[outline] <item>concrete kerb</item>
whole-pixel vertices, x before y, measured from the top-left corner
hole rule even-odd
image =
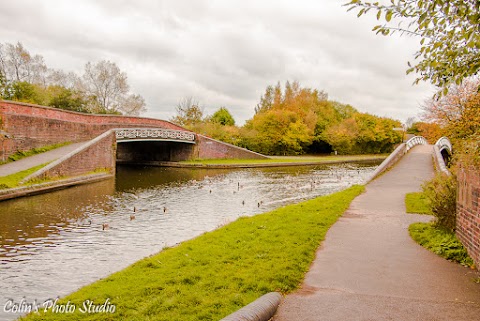
[[[337,164],[350,163],[367,163],[373,161],[380,160],[377,158],[365,158],[367,159],[353,160],[336,160],[320,162],[291,162],[287,163],[283,162],[276,163],[242,164],[206,164],[184,163],[161,161],[148,161],[134,163],[137,165],[148,166],[170,167],[181,168],[213,169],[225,169],[248,168],[261,168],[278,167],[311,166],[316,166]],[[128,164],[128,162],[117,161],[117,163],[122,164]]]
[[[114,177],[114,174],[102,173],[97,174],[93,174],[74,177],[53,181],[27,186],[20,187],[2,190],[0,190],[0,201],[21,197],[35,195],[61,189],[67,188],[75,185],[79,185],[96,182]]]
[[[256,300],[244,307],[224,318],[219,321],[268,321],[272,318],[281,302],[283,297],[280,293],[276,292],[271,292],[262,296]]]
[[[68,159],[88,148],[106,137],[116,130],[115,129],[111,129],[84,144],[71,152],[56,160],[37,171],[28,176],[21,181],[20,180],[20,184],[23,184],[27,182],[40,177],[46,172],[57,166]]]

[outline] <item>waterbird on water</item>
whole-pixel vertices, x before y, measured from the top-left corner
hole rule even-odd
[[[105,230],[109,228],[109,224],[107,223],[103,223],[102,226],[102,230]]]
[[[163,210],[164,214],[167,210],[167,209],[164,205]]]
[[[130,220],[133,220],[137,217],[135,215],[130,215]]]

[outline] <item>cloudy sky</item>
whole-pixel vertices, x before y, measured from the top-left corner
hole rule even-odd
[[[253,116],[255,106],[267,86],[286,81],[299,81],[301,85],[326,91],[331,99],[351,104],[361,111],[403,120],[421,113],[420,105],[435,92],[433,87],[425,83],[413,86],[414,75],[405,76],[407,61],[412,60],[420,39],[395,35],[391,37],[376,36],[371,30],[377,22],[373,16],[358,18],[354,12],[348,12],[342,5],[347,0],[217,0],[138,0],[134,1],[122,0],[16,0],[0,2],[0,43],[15,43],[19,40],[30,53],[42,55],[49,67],[82,74],[85,63],[106,60],[114,61],[128,76],[131,91],[142,95],[147,103],[148,111],[145,116],[169,119],[175,114],[175,107],[182,98],[194,96],[208,115],[225,105],[240,124]]]

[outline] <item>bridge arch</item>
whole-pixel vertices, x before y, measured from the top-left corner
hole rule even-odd
[[[440,152],[445,151],[449,154],[451,155],[453,150],[452,145],[450,141],[447,137],[443,136],[444,137],[439,138],[435,144],[439,149]]]
[[[446,166],[448,166],[450,162],[452,153],[453,151],[452,145],[450,141],[446,136],[439,138],[435,144],[434,147],[440,154],[443,159]]]
[[[406,145],[406,149],[405,151],[407,152],[412,148],[417,145],[424,145],[428,144],[427,140],[422,136],[415,136],[411,138],[404,144]]]
[[[122,163],[139,164],[151,162],[174,161],[178,161],[190,159],[195,152],[196,137],[194,133],[186,131],[160,128],[118,128],[114,130],[117,143],[117,149],[116,153],[117,163]]]

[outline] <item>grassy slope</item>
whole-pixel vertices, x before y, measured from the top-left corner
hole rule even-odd
[[[425,196],[423,192],[413,192],[415,193],[410,193],[406,194],[405,202],[406,208],[406,212],[409,213],[422,214],[426,214],[430,215],[432,214],[430,209],[429,202],[429,201]]]
[[[369,159],[377,159],[381,160],[386,158],[388,155],[377,155],[359,155],[337,156],[308,156],[286,157],[272,157],[268,159],[211,159],[199,160],[183,161],[179,163],[188,164],[195,164],[218,165],[226,165],[253,164],[259,164],[282,163],[320,163],[339,161],[352,161]]]
[[[462,244],[456,237],[454,233],[437,226],[433,223],[414,223],[409,226],[409,232],[411,236],[417,243],[440,256],[452,261],[459,263],[465,266],[473,267],[474,265],[473,261],[469,256]],[[406,195],[405,202],[408,213],[427,214],[432,215],[428,200],[425,196],[423,192],[418,192],[416,193],[409,193]]]
[[[0,189],[12,188],[17,187],[19,186],[19,182],[26,177],[40,169],[48,164],[47,162],[46,164],[42,164],[23,171],[19,172],[6,176],[0,177]]]
[[[410,225],[409,232],[412,238],[419,244],[431,251],[451,261],[457,262],[465,266],[474,267],[473,261],[470,257],[460,241],[456,238],[455,234],[436,226],[432,223],[415,223]]]
[[[0,165],[11,162],[20,160],[20,159],[38,154],[42,153],[61,147],[71,144],[71,142],[63,142],[65,143],[60,143],[32,149],[31,150],[23,151],[19,151],[9,157],[8,157],[7,161],[3,162],[0,162]]]
[[[299,286],[314,257],[316,250],[329,228],[348,207],[351,201],[364,190],[364,186],[354,186],[344,191],[286,207],[252,217],[242,218],[217,230],[163,251],[158,254],[142,260],[123,270],[83,288],[63,299],[77,305],[77,313],[72,315],[47,313],[39,315],[35,314],[29,316],[27,320],[75,320],[80,318],[91,320],[125,319],[132,320],[218,320],[270,291],[291,292]],[[104,303],[107,298],[116,306],[116,313],[112,315],[101,314],[82,314],[78,311],[85,300],[93,300],[98,304]]]

